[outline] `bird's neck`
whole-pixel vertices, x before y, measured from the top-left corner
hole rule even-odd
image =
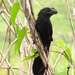
[[[47,17],[42,16],[40,17],[39,15],[38,20],[49,20],[49,18]]]

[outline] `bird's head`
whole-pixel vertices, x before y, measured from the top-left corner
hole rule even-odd
[[[43,16],[49,18],[54,14],[57,14],[57,10],[54,8],[47,8],[49,7],[41,9],[38,15],[39,16]]]

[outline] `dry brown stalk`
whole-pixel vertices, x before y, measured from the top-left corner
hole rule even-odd
[[[1,16],[8,26],[11,30],[15,37],[17,37],[15,32],[8,22],[3,14],[1,14]]]
[[[7,12],[9,13],[9,11],[4,1],[3,0],[3,4]]]
[[[54,68],[55,68],[59,61],[61,57],[64,53],[64,50],[63,50],[58,57],[53,67]]]
[[[17,37],[10,45],[6,53],[4,58],[3,59],[0,64],[0,68],[1,67],[5,59],[9,52],[10,52],[11,48],[18,39]]]
[[[5,13],[10,19],[10,14],[5,10],[1,9],[3,10],[0,10],[0,14],[3,13]]]
[[[3,0],[1,0],[0,4],[0,8],[2,6]]]
[[[73,25],[71,15],[69,5],[68,0],[65,0],[66,2],[67,9],[70,22],[70,24],[72,32],[73,37],[74,47],[72,49],[72,56],[74,56],[73,53],[74,55],[73,51],[74,53],[75,41],[75,35]],[[75,15],[75,11],[74,4],[74,0],[72,0],[72,3],[74,15]],[[72,75],[74,75],[74,71],[72,67]],[[73,57],[72,59],[74,60]]]
[[[2,69],[6,69],[11,68],[6,66],[1,66],[0,68]],[[12,66],[12,69],[19,70],[20,70],[20,68],[15,66]],[[28,74],[28,72],[24,70],[22,71],[27,74]]]
[[[0,49],[0,53],[5,60],[7,64],[10,68],[13,74],[14,75],[16,75],[12,67],[11,66],[11,65],[7,59],[6,59],[4,55],[1,51]],[[1,66],[0,65],[0,67],[1,67]]]
[[[75,18],[75,5],[73,4],[75,4],[74,1],[75,0],[72,0],[72,4],[73,8],[74,20]]]

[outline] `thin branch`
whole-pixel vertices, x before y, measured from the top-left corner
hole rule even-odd
[[[75,64],[74,63],[71,59],[67,54],[68,53],[64,52],[64,55],[71,64],[73,68],[75,68]]]
[[[3,14],[1,14],[1,16],[8,26],[11,30],[15,37],[17,37],[16,33],[14,31],[8,22]]]
[[[23,75],[23,61],[22,63],[23,57],[23,45],[22,47],[23,43],[22,41],[20,48],[20,68],[19,75]]]
[[[7,37],[8,32],[8,28],[7,28],[4,40],[2,51],[2,54],[4,52],[5,44]],[[2,56],[1,59],[0,61],[2,61]]]
[[[72,4],[73,8],[74,20],[75,18],[75,9],[74,4],[74,0],[72,0]]]
[[[1,66],[0,69],[6,69],[11,68],[6,66]],[[19,70],[21,69],[18,67],[17,67],[12,66],[12,69]],[[24,70],[22,71],[27,74],[28,74],[28,72]]]
[[[0,14],[5,13],[10,19],[10,14],[5,10],[1,9],[3,10],[0,10]]]
[[[3,0],[3,4],[7,12],[9,13],[9,11],[5,3],[4,2]]]
[[[11,43],[11,30],[9,28],[9,47]],[[10,64],[10,50],[8,54],[8,60]],[[11,27],[11,18],[9,18],[9,23]],[[8,75],[10,75],[10,69],[7,69],[8,73]]]
[[[4,57],[7,64],[10,68],[13,74],[14,75],[16,75],[14,71],[11,66],[11,65],[7,59],[6,59],[4,55],[0,50],[0,54],[1,54],[4,60]],[[1,69],[1,65],[0,67]]]
[[[69,5],[68,0],[65,0],[66,2],[67,9],[70,22],[70,24],[72,32],[74,44],[75,47],[75,35],[73,27],[72,18],[71,17]],[[74,15],[75,13],[74,2],[73,4],[74,0],[72,0],[73,9]],[[74,71],[72,67],[72,75],[74,75]],[[74,63],[71,63],[70,59],[69,61],[72,65],[73,66],[75,67],[73,64]],[[73,54],[74,50],[74,48],[73,46],[72,53]],[[68,59],[68,58],[67,57],[67,59]],[[73,55],[72,55],[72,56],[73,56]]]
[[[37,1],[33,0],[40,8],[43,8]]]
[[[0,68],[1,67],[5,59],[9,52],[10,52],[11,48],[18,39],[17,37],[10,45],[5,55],[5,56],[0,64]]]
[[[8,28],[7,28],[4,40],[2,51],[2,54],[4,52],[5,44],[7,37],[8,32]]]
[[[59,61],[61,57],[64,53],[64,50],[63,50],[58,57],[53,67],[54,68],[55,68]]]
[[[35,23],[35,19],[33,10],[31,0],[29,0],[30,7],[32,16]],[[35,25],[35,24],[34,23],[34,25]]]
[[[60,53],[58,54],[62,53],[60,51],[56,51],[52,50],[51,52]]]
[[[8,0],[8,2],[12,8],[12,4],[10,0]]]
[[[21,28],[22,30],[23,26],[22,22],[19,16],[19,14],[17,14],[17,22],[16,23],[20,30]]]
[[[73,36],[73,40],[75,41],[75,35],[73,27],[72,18],[71,17],[69,5],[68,0],[65,0],[66,2],[67,9],[70,22],[70,24]]]
[[[0,4],[0,8],[2,6],[3,0],[1,0]]]

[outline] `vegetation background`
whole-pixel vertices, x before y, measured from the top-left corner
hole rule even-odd
[[[71,49],[72,49],[73,39],[72,33],[69,20],[67,11],[66,4],[65,0],[35,0],[43,7],[41,8],[48,7],[54,7],[56,10],[57,8],[58,14],[51,17],[51,21],[53,26],[53,41],[51,45],[52,50],[51,55],[49,62],[49,63],[52,68],[54,64],[59,55],[60,54],[53,51],[57,51],[61,52],[62,50],[56,46],[57,44],[57,40],[60,39],[66,44],[64,45],[66,45]],[[67,68],[70,64],[68,62],[65,58],[65,57],[62,56],[56,67],[54,68],[55,74],[56,75],[67,75]],[[1,17],[0,15],[0,50],[2,50],[4,39],[7,26],[6,24]],[[12,66],[17,66],[19,67],[20,60],[19,62],[20,57],[19,59],[19,55],[17,52],[16,55],[14,50],[15,48],[15,44],[12,48],[12,50],[10,58],[10,62]],[[35,16],[36,20],[37,19],[38,13],[41,9],[40,5],[39,7],[34,1],[32,2]],[[69,2],[70,9],[73,23],[74,29],[75,32],[75,22],[73,12],[72,1],[70,0],[68,0]],[[5,69],[0,69],[0,75],[7,75],[7,70]],[[24,23],[24,14],[20,11],[19,10],[19,14],[23,23]],[[8,40],[7,38],[5,48],[5,53],[8,48],[8,43],[9,45]],[[23,63],[25,64],[25,67],[23,67],[27,70],[28,68],[26,64],[27,63]],[[4,0],[7,6],[9,7],[7,0]],[[19,72],[16,70],[15,69],[16,75],[19,75]],[[69,75],[73,75],[71,73],[71,69],[70,67]],[[13,33],[12,35],[12,41],[14,38]],[[1,7],[0,10],[4,8],[5,7]],[[5,65],[6,65],[6,63],[2,64]],[[12,75],[12,74],[13,73],[9,74]],[[20,2],[19,0],[17,1]],[[12,1],[13,3],[13,0]]]

